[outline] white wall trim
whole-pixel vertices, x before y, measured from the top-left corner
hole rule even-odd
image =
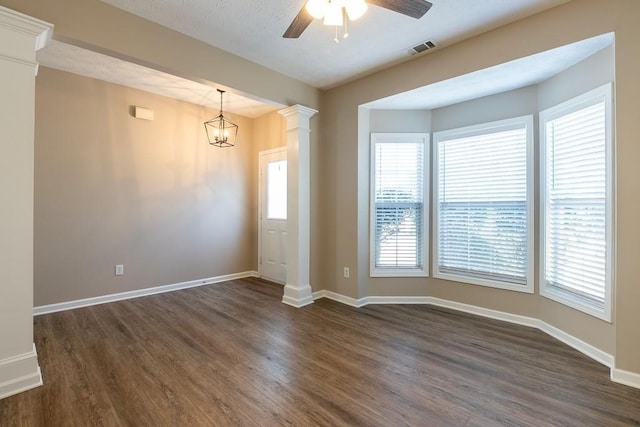
[[[615,367],[611,369],[611,380],[617,383],[640,389],[640,374],[635,373],[615,368]]]
[[[537,319],[525,316],[508,313],[467,304],[452,301],[433,297],[432,296],[430,304],[437,306],[451,309],[497,320],[505,321],[511,323],[531,327],[538,328],[539,330],[540,321]]]
[[[582,340],[562,330],[539,319],[485,308],[434,297],[388,296],[371,296],[362,298],[358,300],[330,291],[323,290],[313,293],[314,299],[326,298],[355,307],[362,307],[369,304],[421,304],[438,306],[506,322],[535,328],[557,339],[567,345],[579,351],[594,360],[610,368],[612,381],[638,388],[640,388],[640,374],[625,371],[614,368],[615,360],[613,355],[609,354]]]
[[[391,297],[385,296],[369,296],[361,299],[362,303],[361,307],[368,304],[430,304],[431,297],[400,296],[395,296]]]
[[[32,350],[26,353],[0,360],[0,399],[2,399],[37,387],[43,385],[41,371],[38,365],[36,348],[34,343]]]
[[[539,321],[540,325],[538,329],[579,351],[594,360],[612,369],[614,366],[614,356],[603,351],[573,336],[562,330],[543,321]]]
[[[251,277],[258,277],[257,271],[246,271],[244,272],[236,273],[172,284],[107,295],[41,306],[34,307],[34,316],[85,307],[112,302],[179,290],[218,283],[226,281]]]
[[[314,300],[325,298],[342,303],[349,306],[358,308],[362,307],[367,304],[362,299],[358,300],[335,292],[324,290],[312,293]]]

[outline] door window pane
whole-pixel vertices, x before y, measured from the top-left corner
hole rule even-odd
[[[267,166],[267,219],[287,219],[287,160],[282,160],[280,161],[270,162]]]

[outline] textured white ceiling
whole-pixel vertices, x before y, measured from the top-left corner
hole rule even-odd
[[[216,109],[220,108],[220,96],[215,87],[207,85],[118,59],[58,41],[53,40],[49,46],[37,52],[37,59],[41,65],[56,69],[86,76],[134,88],[188,102]],[[255,118],[285,106],[270,103],[248,98],[230,90],[224,96],[223,110],[251,118]]]
[[[398,94],[366,104],[365,107],[373,109],[434,109],[482,97],[520,88],[539,83],[574,65],[600,50],[612,44],[614,40],[614,34],[610,33],[512,61],[472,73],[460,76],[413,90]]]
[[[431,0],[434,7],[419,21],[375,6],[370,6],[364,17],[349,26],[350,37],[337,45],[333,41],[333,29],[317,21],[312,23],[299,39],[282,39],[282,34],[306,0],[101,0],[108,3],[320,88],[328,88],[411,58],[406,52],[408,48],[428,39],[438,43],[439,48],[571,0]],[[203,84],[54,40],[50,46],[38,52],[38,60],[42,65],[131,87],[216,109],[220,106],[216,86],[226,90],[224,109],[253,119],[284,106],[213,84]],[[612,36],[605,36],[550,51],[390,97],[367,105],[371,108],[430,109],[537,83],[580,61],[593,52],[612,42]]]
[[[430,0],[434,6],[422,19],[418,20],[372,5],[363,17],[349,25],[350,37],[337,44],[333,43],[334,29],[316,21],[311,24],[299,39],[283,39],[282,35],[306,1],[298,0],[101,0],[107,3],[170,28],[319,88],[326,89],[410,58],[406,49],[428,39],[434,40],[441,47],[452,44],[461,40],[569,1],[565,0]]]

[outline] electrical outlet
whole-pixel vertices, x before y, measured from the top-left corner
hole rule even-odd
[[[343,271],[344,278],[350,278],[350,271],[349,267],[344,267],[344,273]]]
[[[120,264],[115,266],[115,275],[118,276],[124,275],[124,266]]]

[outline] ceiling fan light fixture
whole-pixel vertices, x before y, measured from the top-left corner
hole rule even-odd
[[[329,5],[329,0],[308,0],[305,7],[307,12],[312,16],[317,19],[322,19],[325,15]]]
[[[345,0],[345,8],[348,16],[350,20],[355,20],[361,17],[368,10],[368,6],[365,0]]]
[[[337,26],[343,26],[343,13],[342,6],[341,2],[337,1],[331,1],[328,5],[324,17],[324,25]]]

